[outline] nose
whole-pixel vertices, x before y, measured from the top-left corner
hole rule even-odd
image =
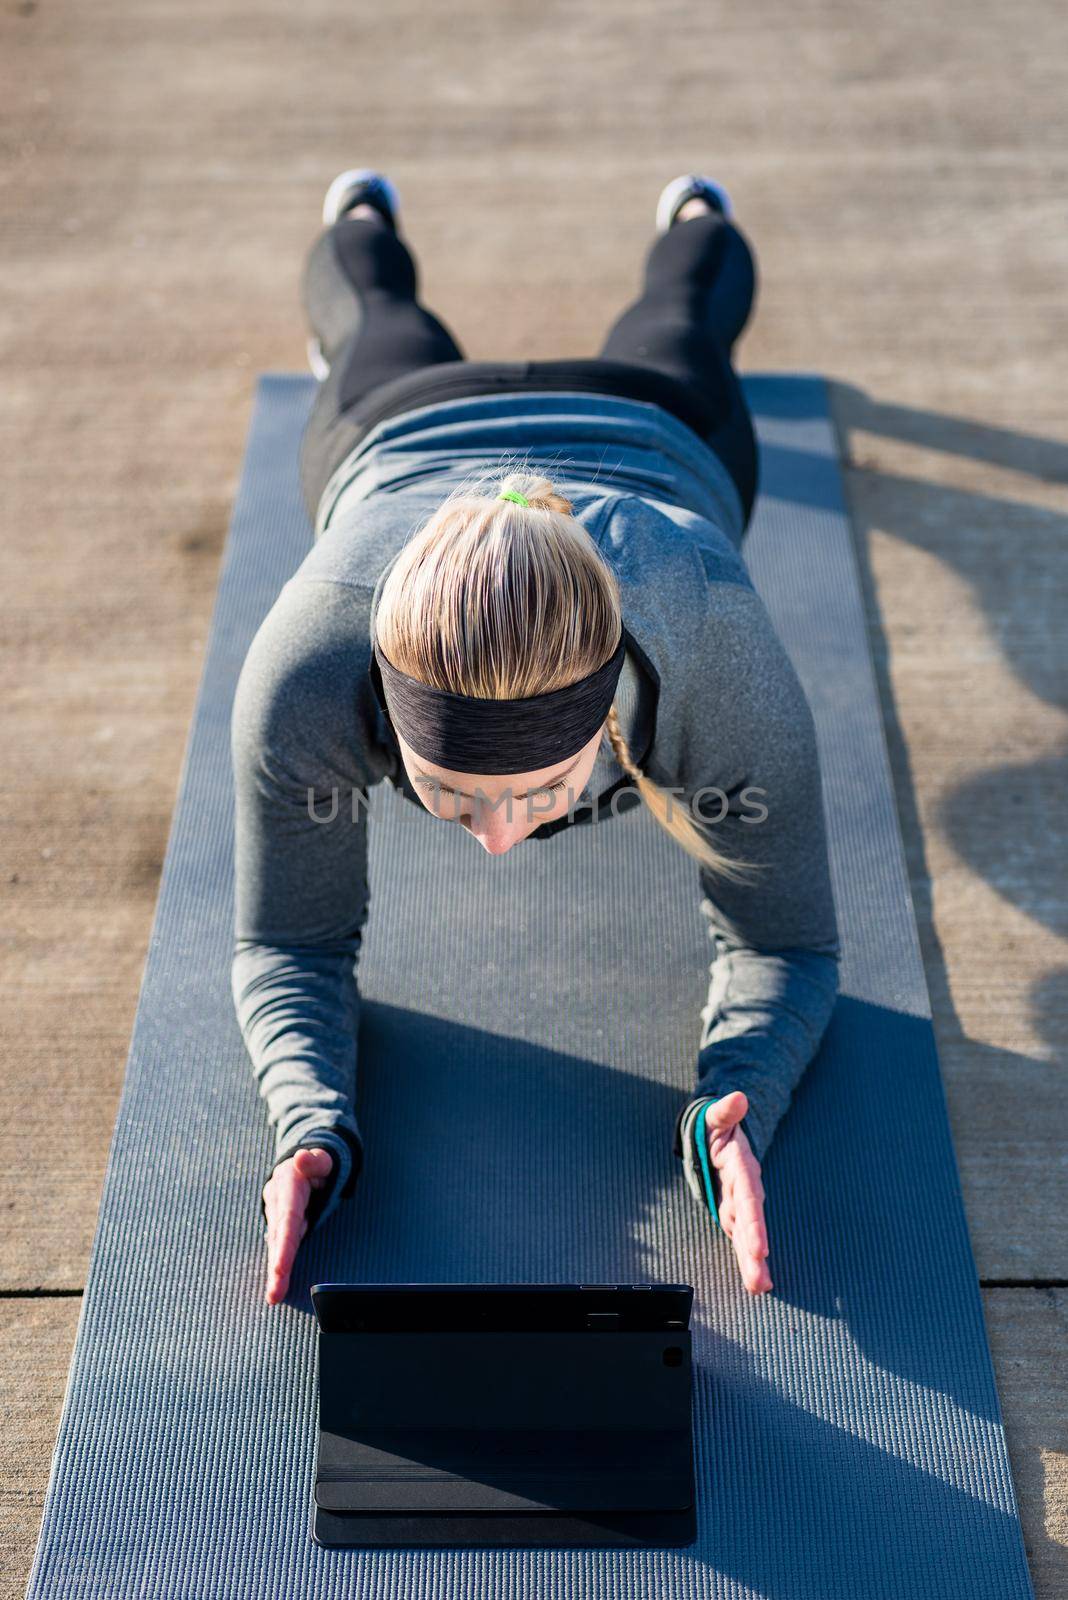
[[[509,821],[505,816],[494,813],[483,818],[475,817],[468,822],[468,829],[490,855],[502,855],[524,838],[529,830],[524,817],[515,817]]]
[[[475,836],[489,854],[496,856],[506,854],[517,841],[513,839],[507,839],[503,840],[484,837],[476,834]]]

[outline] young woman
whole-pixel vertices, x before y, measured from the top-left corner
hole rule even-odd
[[[838,933],[830,885],[817,753],[810,707],[739,554],[757,488],[756,439],[730,356],[752,308],[754,260],[721,187],[690,173],[664,187],[640,296],[614,323],[597,358],[468,363],[445,325],[418,301],[415,262],[400,236],[398,192],[381,173],[343,172],[330,187],[302,284],[319,390],[301,447],[302,486],[317,541],[262,623],[243,666],[233,708],[236,898],[232,996],[277,1144],[264,1192],[268,1301],[284,1297],[300,1240],[355,1191],[364,1145],[354,1115],[358,998],[353,970],[366,913],[366,790],[383,779],[495,855],[539,834],[614,816],[620,790],[630,786],[694,863],[714,951],[693,1091],[678,1110],[673,1145],[692,1193],[730,1237],[748,1291],[771,1289],[760,1165],[776,1126],[823,1033],[837,994]]]

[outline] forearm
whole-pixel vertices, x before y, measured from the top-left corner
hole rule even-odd
[[[329,946],[276,946],[240,939],[235,944],[230,975],[237,1018],[251,1059],[254,1077],[276,1137],[272,1168],[304,1146],[319,1144],[333,1152],[336,1165],[326,1188],[324,1205],[314,1207],[313,1226],[331,1213],[342,1196],[353,1192],[362,1161],[362,1140],[354,1114],[358,1013],[359,1009],[354,964],[358,941],[350,938]]]
[[[736,946],[713,934],[717,957],[712,964],[708,1001],[702,1013],[703,1026],[698,1061],[696,1093],[721,1096],[740,1088],[750,1101],[744,1126],[758,1160],[762,1160],[795,1089],[816,1052],[831,1015],[838,990],[838,963],[834,954],[815,950],[795,949],[769,952]]]
[[[714,866],[700,869],[701,907],[714,949],[700,1044],[696,1092],[719,1097],[740,1088],[750,1101],[744,1128],[760,1161],[825,1030],[837,995],[840,945],[831,876],[816,727],[802,684],[759,596],[742,584],[710,588],[710,611],[690,646],[692,691],[676,768],[688,804],[706,822],[709,842],[723,858],[743,869],[738,875]],[[698,794],[719,796],[715,807],[696,806]]]

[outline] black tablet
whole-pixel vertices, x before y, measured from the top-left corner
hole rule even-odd
[[[688,1328],[693,1300],[692,1286],[675,1284],[426,1284],[340,1284],[322,1283],[312,1286],[311,1295],[320,1329],[325,1333],[376,1331],[382,1332],[511,1331],[679,1330]]]
[[[313,1532],[320,1544],[615,1545],[691,1542],[695,1532],[689,1321],[694,1291],[681,1284],[393,1284],[316,1284],[311,1291],[319,1328],[319,1428]]]

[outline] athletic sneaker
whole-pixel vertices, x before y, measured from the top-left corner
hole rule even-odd
[[[346,211],[358,203],[365,203],[374,206],[396,232],[399,220],[399,192],[389,178],[373,169],[350,169],[341,173],[331,182],[324,199],[322,217],[324,225],[330,226]]]
[[[346,212],[357,204],[364,203],[374,206],[396,232],[399,218],[399,194],[396,187],[389,178],[373,169],[348,169],[334,178],[326,192],[322,210],[322,220],[325,226],[331,226]],[[307,360],[313,376],[321,383],[328,377],[330,369],[318,338],[313,336],[307,339]]]
[[[321,383],[329,376],[330,368],[323,353],[320,340],[315,335],[308,337],[306,346],[308,363],[311,371],[316,380]]]
[[[715,209],[728,218],[734,214],[729,194],[722,186],[707,176],[692,173],[682,175],[669,182],[662,191],[657,204],[655,224],[657,233],[665,233],[674,224],[677,213],[687,200],[697,197],[703,198]]]

